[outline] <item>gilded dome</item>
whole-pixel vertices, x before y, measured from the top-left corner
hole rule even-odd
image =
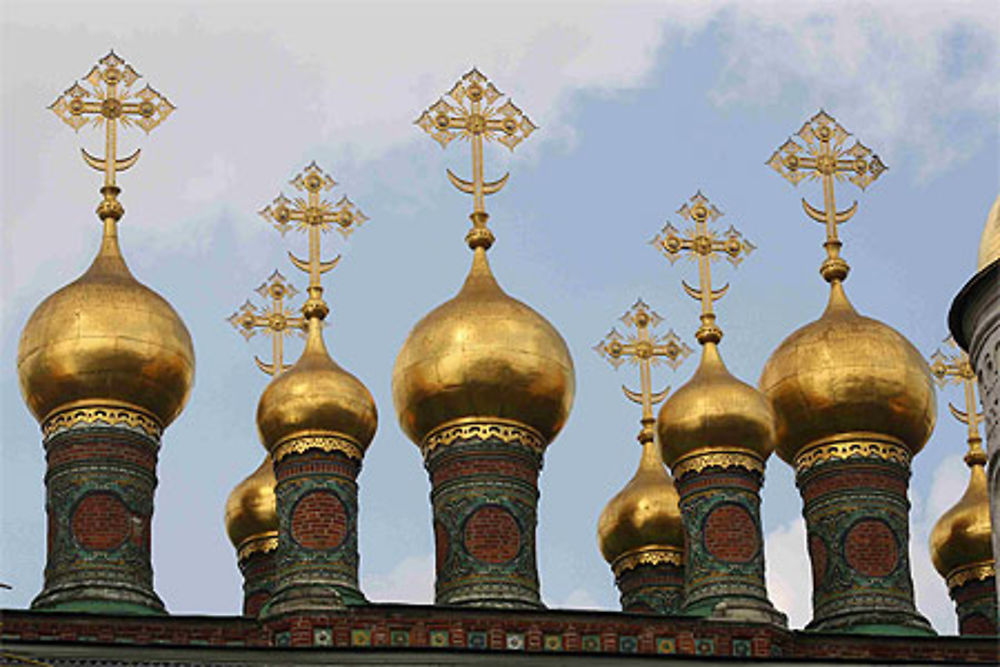
[[[858,314],[848,300],[840,281],[833,281],[827,309],[819,319],[802,327],[784,340],[765,364],[759,383],[760,388],[771,401],[776,415],[778,455],[790,465],[799,453],[809,445],[836,435],[861,432],[876,433],[898,439],[915,454],[923,447],[933,429],[936,412],[936,399],[931,373],[925,360],[907,339],[890,327],[876,320]]]
[[[238,484],[231,492],[226,502],[225,515],[226,530],[230,540],[235,548],[239,549],[250,540],[272,537],[277,537],[278,525],[275,492],[276,481],[271,456],[267,455],[261,465],[249,476]]]
[[[981,461],[971,466],[969,483],[962,498],[938,520],[931,533],[930,540],[932,561],[941,576],[947,578],[955,571],[975,564],[993,561],[991,541],[991,524],[986,475]]]
[[[610,500],[601,514],[598,525],[598,542],[604,558],[612,565],[622,556],[648,549],[661,548],[682,551],[684,544],[684,532],[679,506],[679,496],[672,479],[665,469],[658,445],[652,441],[643,445],[642,457],[636,473],[623,489]]]
[[[476,248],[470,274],[458,294],[428,314],[414,326],[397,357],[393,373],[393,398],[402,429],[418,445],[435,427],[464,418],[499,418],[513,421],[533,428],[550,442],[564,425],[572,403],[575,385],[573,363],[564,340],[552,325],[530,307],[504,293],[491,273],[484,248]]]
[[[731,375],[722,361],[715,342],[706,342],[703,346],[702,357],[698,368],[690,380],[664,402],[657,419],[657,429],[664,459],[671,468],[679,460],[700,451],[725,450],[748,450],[766,460],[774,449],[774,414],[768,401],[759,391]]]
[[[377,413],[375,403],[368,389],[353,375],[342,368],[330,358],[323,340],[320,319],[309,319],[309,330],[306,345],[301,357],[290,369],[276,376],[265,389],[258,403],[257,416],[258,430],[264,445],[270,452],[281,442],[291,437],[334,433],[344,435],[356,441],[363,451],[370,444],[377,426]]]
[[[81,277],[46,298],[33,312],[21,334],[18,352],[18,373],[22,394],[29,408],[41,424],[53,413],[63,408],[88,405],[123,405],[135,407],[152,414],[166,427],[177,417],[187,400],[194,378],[194,353],[189,332],[176,312],[166,300],[133,277],[121,255],[113,223],[108,223],[98,254],[89,268]]]
[[[977,271],[980,271],[1000,259],[1000,196],[998,196],[990,210],[982,234],[978,252]]]

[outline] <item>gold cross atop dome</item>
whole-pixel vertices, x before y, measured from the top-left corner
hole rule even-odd
[[[863,190],[889,168],[867,147],[856,140],[849,148],[846,144],[851,135],[831,116],[822,110],[800,128],[795,138],[791,138],[776,150],[767,163],[781,175],[795,185],[806,178],[823,180],[824,209],[812,207],[803,197],[802,206],[810,218],[825,225],[827,257],[819,270],[827,282],[844,281],[849,271],[849,266],[839,255],[842,244],[838,237],[837,226],[849,220],[857,211],[857,201],[841,212],[836,209],[834,186],[835,181],[843,181],[845,177]]]
[[[321,193],[329,190],[337,183],[313,161],[289,183],[298,190],[306,193],[306,197],[297,197],[291,200],[280,194],[259,213],[283,235],[294,225],[298,231],[309,231],[309,259],[304,261],[289,251],[289,257],[295,267],[309,274],[308,298],[302,309],[303,315],[308,319],[315,317],[321,320],[330,312],[322,297],[321,275],[333,269],[339,261],[340,255],[329,261],[321,260],[321,234],[336,228],[345,238],[368,219],[345,195],[335,204],[321,198]]]
[[[671,328],[666,335],[651,334],[664,320],[642,300],[638,299],[635,304],[619,319],[628,327],[635,330],[636,334],[621,335],[615,327],[593,349],[617,369],[626,361],[640,368],[640,392],[635,392],[622,385],[625,396],[642,407],[641,429],[637,439],[642,445],[653,441],[655,419],[653,415],[653,406],[661,402],[668,395],[669,387],[655,394],[652,389],[651,367],[663,361],[673,370],[677,369],[693,350],[682,341]]]
[[[462,192],[473,195],[474,210],[470,217],[474,225],[465,238],[471,248],[482,247],[488,249],[494,241],[494,236],[486,226],[488,218],[484,205],[485,196],[498,192],[507,182],[509,172],[499,179],[488,182],[484,179],[483,141],[497,141],[512,150],[537,128],[520,109],[508,99],[500,102],[505,96],[475,68],[461,78],[447,94],[421,114],[415,122],[444,148],[457,137],[470,141],[472,148],[472,181],[467,181],[458,177],[448,168],[447,175],[451,183]]]
[[[986,455],[982,448],[978,425],[982,421],[983,413],[977,411],[976,386],[976,376],[966,353],[959,348],[951,336],[944,341],[947,352],[938,349],[930,357],[930,369],[938,386],[943,388],[950,384],[962,384],[964,389],[965,407],[964,411],[957,408],[949,402],[949,408],[954,417],[968,426],[968,437],[969,451],[964,458],[969,465],[986,465]]]
[[[293,316],[293,312],[286,304],[285,300],[294,298],[299,292],[276,269],[271,276],[255,290],[260,296],[271,301],[263,308],[258,308],[249,299],[227,319],[247,341],[262,329],[272,340],[272,361],[269,365],[255,355],[254,359],[259,369],[269,375],[274,375],[288,369],[292,365],[283,363],[284,351],[284,339],[296,332],[303,336],[305,329],[305,318]]]
[[[682,236],[678,229],[668,222],[651,242],[672,264],[683,255],[697,259],[699,268],[699,286],[695,288],[682,280],[683,288],[688,295],[702,303],[701,325],[696,334],[699,343],[713,342],[717,343],[721,340],[722,332],[716,324],[712,304],[726,294],[729,283],[716,290],[712,290],[711,262],[722,256],[736,266],[757,247],[744,238],[732,225],[720,235],[708,229],[708,223],[713,222],[724,215],[699,191],[676,212],[695,225]]]

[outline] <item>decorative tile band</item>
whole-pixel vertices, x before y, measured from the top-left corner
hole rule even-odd
[[[260,535],[253,536],[245,540],[240,546],[237,554],[238,560],[242,561],[256,553],[267,553],[276,550],[278,545],[278,531],[270,531]]]
[[[674,464],[672,469],[675,479],[679,479],[692,472],[699,473],[710,467],[728,468],[739,467],[763,475],[764,471],[764,462],[755,454],[747,450],[734,449],[730,451],[709,451],[695,454],[681,459]]]
[[[342,434],[325,434],[321,435],[299,435],[288,438],[278,443],[271,454],[275,464],[293,453],[300,454],[312,449],[317,449],[327,452],[339,451],[351,458],[359,461],[363,458],[364,450],[356,440]]]
[[[483,441],[495,439],[505,443],[517,442],[523,444],[540,453],[544,451],[547,444],[538,432],[520,423],[497,418],[488,421],[480,420],[461,420],[442,425],[427,435],[420,447],[425,457],[436,448],[449,445],[458,440],[478,439]]]
[[[62,431],[85,427],[122,427],[138,431],[154,439],[158,442],[162,434],[163,427],[155,417],[132,406],[116,405],[90,406],[73,408],[58,412],[50,416],[43,422],[42,429],[43,437],[47,439]]]
[[[795,459],[794,464],[796,471],[801,473],[815,466],[835,460],[841,460],[851,458],[874,458],[896,463],[903,466],[909,467],[912,455],[909,449],[899,441],[889,440],[884,437],[871,434],[852,434],[845,438],[837,441],[824,441],[809,447],[798,454]]]
[[[996,576],[995,561],[986,561],[977,563],[961,568],[952,571],[947,578],[947,585],[949,590],[957,588],[971,581],[982,580]]]
[[[613,572],[616,577],[620,576],[625,571],[633,569],[641,565],[648,565],[652,566],[664,564],[670,564],[679,567],[683,567],[683,551],[674,547],[664,546],[660,547],[644,547],[638,550],[627,552],[614,561],[611,566]]]

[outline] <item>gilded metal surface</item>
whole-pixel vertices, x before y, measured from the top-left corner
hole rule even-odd
[[[112,426],[122,426],[141,431],[158,441],[162,433],[162,426],[156,418],[149,414],[134,408],[120,405],[112,406],[70,408],[52,415],[42,424],[42,431],[45,438],[60,432],[83,426],[103,425]]]
[[[950,384],[962,384],[964,392],[965,410],[960,410],[949,402],[949,409],[956,419],[967,425],[968,435],[967,441],[970,449],[966,456],[966,462],[970,465],[986,465],[986,454],[983,450],[979,427],[984,415],[978,409],[976,375],[972,367],[967,353],[959,348],[953,338],[949,336],[944,342],[950,353],[945,353],[939,348],[930,357],[930,369],[939,388],[943,388]]]
[[[700,301],[702,309],[701,325],[696,335],[700,343],[711,342],[719,343],[723,334],[716,324],[712,303],[724,296],[729,287],[729,283],[718,289],[713,289],[711,279],[711,262],[722,255],[735,266],[757,247],[748,241],[732,226],[720,236],[708,229],[708,221],[713,222],[723,215],[699,190],[677,212],[686,219],[694,223],[693,229],[689,229],[683,237],[672,224],[667,223],[650,243],[660,250],[672,264],[684,254],[697,258],[700,281],[697,289],[682,281],[685,292],[691,297]]]
[[[472,439],[487,440],[495,439],[505,443],[520,443],[540,453],[543,452],[547,443],[538,432],[517,422],[497,419],[482,421],[474,418],[461,420],[440,426],[426,436],[421,444],[421,451],[425,456],[439,447],[449,445],[458,440],[468,440]]]
[[[276,483],[271,455],[266,455],[259,467],[232,490],[227,499],[224,518],[227,533],[233,546],[237,548],[240,554],[249,543],[273,534],[275,538],[278,530],[274,488]]]
[[[572,403],[575,386],[573,362],[565,342],[553,326],[534,310],[503,292],[490,270],[485,250],[477,247],[474,252],[472,267],[463,287],[455,297],[433,310],[415,325],[396,359],[393,374],[393,399],[402,429],[418,447],[430,432],[443,425],[462,419],[489,421],[497,419],[519,423],[536,431],[548,444],[563,427]]]
[[[675,486],[664,466],[658,444],[651,440],[642,443],[643,451],[637,471],[624,488],[611,499],[600,515],[597,532],[598,542],[603,556],[611,564],[616,576],[623,567],[618,564],[626,556],[645,549],[675,549],[682,553],[684,544],[684,531],[678,503],[679,497]]]
[[[641,565],[653,566],[667,564],[683,567],[683,548],[664,546],[648,546],[640,549],[623,554],[612,563],[612,571],[617,578],[623,572],[633,569]]]
[[[484,196],[496,193],[506,184],[509,174],[488,183],[484,178],[483,142],[495,140],[512,150],[537,128],[523,112],[500,92],[478,70],[473,69],[461,78],[447,94],[421,114],[415,122],[444,148],[457,137],[471,142],[473,180],[467,181],[458,177],[449,169],[447,173],[450,182],[462,192],[473,196],[474,207],[470,218],[474,225],[466,238],[471,248],[481,247],[488,249],[493,241],[493,233],[485,226],[488,219],[484,206]]]
[[[239,561],[244,561],[252,555],[258,553],[269,553],[273,552],[277,549],[279,540],[277,531],[270,533],[245,541],[237,551],[237,557]]]
[[[912,456],[910,449],[899,441],[887,439],[882,434],[860,433],[846,433],[838,435],[832,439],[811,445],[797,454],[794,460],[795,471],[803,472],[815,466],[837,460],[849,459],[853,457],[882,459],[909,468]]]
[[[295,188],[306,193],[308,197],[290,200],[280,195],[260,213],[283,234],[295,223],[298,229],[308,231],[309,247],[308,262],[289,253],[292,263],[310,276],[307,299],[301,308],[307,331],[305,348],[300,358],[292,367],[276,376],[264,391],[258,404],[257,419],[259,433],[266,448],[273,453],[278,444],[293,438],[316,435],[344,437],[356,441],[362,453],[371,441],[377,425],[377,413],[373,398],[363,383],[332,360],[326,348],[322,333],[323,321],[330,310],[323,298],[321,276],[335,267],[341,257],[327,261],[321,260],[321,234],[335,228],[346,236],[367,219],[345,196],[336,206],[320,198],[321,193],[333,187],[336,182],[313,162],[290,182]]]
[[[295,298],[299,291],[276,269],[269,278],[257,288],[256,292],[266,299],[270,299],[270,303],[261,309],[248,300],[226,320],[248,341],[261,328],[272,340],[272,363],[266,363],[255,355],[255,361],[259,369],[265,373],[272,376],[291,367],[291,364],[284,364],[284,339],[296,332],[303,336],[306,328],[305,317],[294,316],[292,309],[286,306],[285,299]]]
[[[796,186],[803,179],[822,180],[824,196],[824,207],[821,211],[802,200],[803,208],[810,218],[825,225],[827,258],[821,268],[821,273],[828,282],[844,281],[850,266],[838,255],[842,244],[838,237],[837,227],[851,218],[857,210],[857,202],[841,212],[836,209],[834,187],[835,181],[842,181],[847,173],[849,181],[864,189],[887,169],[878,156],[858,141],[848,148],[845,143],[851,135],[832,117],[821,110],[797,132],[798,141],[792,138],[776,150],[767,164]]]
[[[961,569],[953,571],[945,580],[950,591],[971,581],[983,580],[996,576],[995,560],[991,559],[989,561],[974,563],[966,566]]]
[[[686,457],[675,462],[672,468],[675,477],[679,479],[692,472],[699,473],[710,467],[727,468],[741,468],[762,475],[764,474],[764,461],[758,453],[750,450],[742,451],[737,450],[725,451],[707,451],[696,451]]]
[[[1000,259],[1000,195],[998,195],[991,208],[984,226],[977,255],[977,271],[981,271]]]
[[[298,435],[280,442],[274,447],[272,456],[275,461],[280,461],[290,454],[294,453],[299,454],[310,450],[317,449],[326,452],[338,451],[353,459],[359,460],[363,458],[365,447],[353,439],[345,436],[324,434],[325,435]]]

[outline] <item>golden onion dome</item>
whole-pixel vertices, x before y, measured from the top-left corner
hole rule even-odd
[[[71,407],[124,405],[150,413],[165,427],[178,416],[188,398],[194,377],[194,353],[189,331],[167,300],[133,278],[120,252],[114,223],[107,223],[98,254],[89,268],[81,277],[49,296],[33,312],[21,334],[18,352],[18,373],[22,394],[30,410],[42,424],[54,412]]]
[[[984,226],[978,251],[977,271],[981,271],[996,261],[1000,260],[1000,196],[998,196],[991,208]]]
[[[931,373],[925,360],[907,339],[890,327],[876,320],[858,314],[848,300],[840,281],[833,281],[827,309],[819,319],[802,327],[784,340],[766,362],[758,386],[771,401],[777,418],[777,450],[780,457],[791,465],[799,453],[812,444],[833,436],[851,433],[874,433],[898,439],[914,454],[922,448],[933,430],[936,412],[936,399]]]
[[[442,425],[466,418],[499,418],[525,425],[535,430],[549,443],[564,425],[572,403],[575,385],[573,363],[564,340],[551,324],[530,307],[504,293],[491,273],[484,248],[475,248],[470,273],[458,294],[428,314],[414,326],[397,357],[393,373],[393,399],[403,431],[419,446],[428,433]]]
[[[715,342],[704,342],[700,364],[691,379],[674,393],[662,406],[657,419],[657,429],[664,459],[671,468],[676,462],[698,452],[744,450],[754,453],[765,461],[774,449],[774,414],[768,401],[758,390],[732,376],[722,361]]]
[[[293,437],[313,435],[340,434],[353,439],[363,452],[370,443],[377,427],[377,412],[374,400],[365,385],[353,375],[342,368],[330,358],[323,339],[320,319],[311,318],[305,348],[299,360],[288,370],[276,376],[265,389],[258,403],[257,416],[258,429],[264,446],[271,452],[281,442]]]
[[[658,445],[651,441],[644,445],[639,466],[635,474],[625,487],[609,501],[600,516],[598,524],[598,542],[604,558],[613,566],[621,557],[642,551],[654,549],[681,551],[684,545],[684,531],[679,506],[679,496],[672,479],[665,469]]]
[[[956,571],[976,564],[993,562],[991,539],[991,524],[986,474],[984,470],[985,457],[980,450],[981,457],[971,467],[969,483],[961,499],[938,520],[931,533],[930,540],[932,560],[937,571],[947,579]]]
[[[271,456],[267,455],[261,465],[249,476],[238,484],[232,491],[227,499],[225,511],[225,522],[227,534],[234,547],[238,550],[250,541],[265,538],[277,537],[278,525],[275,492],[276,481]]]

